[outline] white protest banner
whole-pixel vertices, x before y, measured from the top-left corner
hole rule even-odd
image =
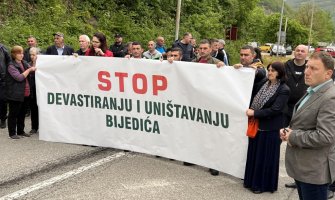
[[[61,56],[39,56],[37,63],[36,80],[39,110],[40,126],[40,139],[47,141],[82,144],[110,147],[157,155],[188,162],[219,170],[243,179],[248,139],[246,137],[247,119],[245,112],[249,105],[255,71],[251,69],[238,70],[228,66],[218,69],[215,65],[184,62],[175,62],[171,64],[166,61],[139,59]]]

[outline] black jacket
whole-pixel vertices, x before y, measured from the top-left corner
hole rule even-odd
[[[26,78],[20,81],[15,80],[9,73],[7,76],[6,74],[6,86],[5,95],[7,100],[17,101],[22,102],[24,101],[24,96],[25,90]],[[8,66],[10,65],[14,65],[20,73],[24,73],[23,72],[21,69],[19,64],[14,61],[11,61]],[[22,60],[23,65],[24,69],[25,70],[29,68],[29,64],[24,60]],[[29,78],[29,74],[28,76],[27,78]]]
[[[305,94],[308,87],[305,83],[304,78],[304,71],[306,66],[307,60],[303,66],[299,66],[303,69],[301,69],[301,74],[299,75],[296,74],[295,69],[296,64],[295,66],[293,59],[288,61],[285,64],[285,70],[287,77],[287,82],[286,82],[291,91],[291,93],[288,102],[289,107],[292,107],[292,111],[294,106],[297,103],[301,97]]]
[[[121,43],[121,44],[114,43],[114,44],[110,46],[110,51],[112,51],[114,57],[123,57],[125,56],[127,52],[127,48]]]
[[[285,83],[281,83],[274,95],[267,101],[261,109],[257,110],[255,110],[254,115],[255,118],[259,119],[259,129],[264,130],[279,130],[279,129],[284,127],[284,115],[283,113],[286,108],[288,99],[289,98],[290,90],[286,84]],[[267,82],[263,83],[267,85]]]
[[[46,55],[58,55],[57,49],[55,45],[51,45],[53,46],[50,46],[47,48]],[[74,53],[74,49],[72,47],[65,45],[64,46],[63,54],[61,55],[72,55]]]
[[[0,45],[0,99],[3,100],[5,99],[5,82],[6,70],[8,65],[11,60],[11,58],[6,48],[1,44]]]
[[[183,53],[182,57],[182,61],[186,61],[190,62],[195,58],[193,50],[193,46],[190,44],[186,44],[182,43],[179,41],[175,42],[172,46],[172,48],[176,48],[177,47],[181,49]]]

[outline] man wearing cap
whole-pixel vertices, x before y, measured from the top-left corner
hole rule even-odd
[[[46,53],[48,55],[72,55],[74,53],[74,49],[72,47],[65,45],[64,44],[64,34],[60,32],[57,32],[53,34],[54,38],[54,45],[48,47]]]
[[[113,53],[114,57],[124,57],[126,55],[127,51],[126,47],[123,45],[122,41],[123,39],[121,34],[115,34],[115,42],[114,44],[110,46],[110,49]]]

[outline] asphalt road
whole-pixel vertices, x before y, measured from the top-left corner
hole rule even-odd
[[[282,144],[279,181],[279,187],[277,192],[271,193],[254,194],[243,187],[243,181],[239,179],[223,173],[218,176],[212,176],[208,173],[208,169],[200,166],[184,166],[181,162],[134,152],[126,152],[116,149],[94,147],[39,141],[36,134],[29,138],[23,138],[19,140],[9,140],[7,129],[0,129],[0,144],[1,148],[0,155],[0,200],[7,199],[34,199],[38,200],[53,199],[132,199],[140,200],[173,199],[202,199],[215,200],[248,199],[267,200],[298,199],[296,190],[284,188],[284,184],[293,180],[287,176],[284,165],[284,156],[285,144]],[[26,126],[29,127],[29,119]],[[30,128],[26,128],[27,133]]]

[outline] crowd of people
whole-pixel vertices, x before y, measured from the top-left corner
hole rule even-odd
[[[280,146],[282,142],[287,142],[286,159],[286,166],[288,174],[294,179],[294,183],[286,183],[286,187],[297,188],[300,199],[307,200],[326,199],[332,197],[334,188],[332,184],[335,179],[335,105],[335,88],[333,80],[334,60],[327,52],[317,52],[312,54],[308,61],[308,48],[304,45],[298,45],[295,49],[293,58],[284,63],[276,61],[264,66],[259,50],[247,45],[240,48],[240,63],[232,65],[236,69],[244,67],[253,68],[256,72],[252,92],[250,106],[246,111],[246,116],[258,120],[258,129],[255,137],[249,137],[247,157],[244,181],[244,187],[250,189],[253,193],[274,192],[278,189]],[[160,36],[147,42],[147,52],[141,43],[135,41],[124,44],[122,34],[115,34],[115,42],[108,48],[106,37],[103,33],[95,33],[91,39],[86,35],[79,35],[79,43],[80,49],[76,51],[64,43],[64,34],[57,31],[54,35],[54,45],[48,47],[44,54],[51,55],[100,56],[109,57],[119,57],[141,59],[167,60],[171,63],[175,61],[194,62],[209,64],[214,64],[218,67],[230,66],[229,57],[224,49],[225,41],[216,39],[201,40],[198,46],[191,33],[185,33],[181,39],[174,42],[171,48],[166,48],[164,38]],[[30,35],[27,40],[28,48],[24,50],[21,46],[14,46],[9,53],[5,47],[0,44],[0,117],[1,121],[0,128],[8,127],[9,137],[13,139],[19,139],[38,132],[38,109],[36,101],[36,89],[34,75],[37,55],[43,52],[37,46],[37,39]],[[24,132],[24,122],[26,111],[30,106],[32,127],[29,134]],[[219,170],[209,169],[211,175],[215,176],[219,175]],[[194,164],[185,162],[184,164],[189,166]]]

